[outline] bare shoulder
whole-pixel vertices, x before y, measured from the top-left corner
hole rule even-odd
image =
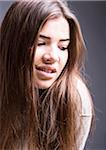
[[[93,107],[92,103],[92,99],[89,91],[86,85],[82,80],[83,79],[78,78],[80,77],[75,77],[76,82],[75,80],[77,90],[79,94],[81,102],[82,107],[82,111],[81,116],[92,116],[92,107]]]

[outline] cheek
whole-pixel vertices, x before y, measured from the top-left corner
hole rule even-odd
[[[64,68],[68,60],[68,52],[66,52],[63,56],[62,54],[61,60],[62,68]]]
[[[40,49],[38,48],[37,47],[34,58],[35,62],[38,62],[42,57],[42,53]]]

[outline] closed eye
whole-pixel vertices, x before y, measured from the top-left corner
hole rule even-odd
[[[59,49],[63,51],[68,50],[68,45],[67,47],[61,46],[59,46]]]
[[[42,46],[47,44],[44,42],[38,42],[38,46]]]

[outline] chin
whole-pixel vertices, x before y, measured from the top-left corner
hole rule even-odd
[[[37,88],[40,89],[47,89],[54,83],[37,83],[35,86],[37,85]]]

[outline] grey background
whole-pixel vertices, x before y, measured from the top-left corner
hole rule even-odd
[[[106,116],[105,118],[106,110],[106,66],[105,68],[106,62],[105,58],[106,56],[106,1],[69,1],[69,5],[70,3],[74,13],[78,19],[80,23],[83,34],[87,49],[88,49],[87,53],[86,64],[86,71],[88,79],[90,83],[90,87],[93,97],[93,101],[95,106],[96,118],[96,129],[93,138],[90,138],[87,143],[86,150],[106,150]],[[0,22],[1,22],[9,6],[11,5],[12,1],[0,1]]]
[[[74,12],[79,20],[81,26],[85,41],[88,50],[87,52],[86,69],[90,83],[90,87],[93,95],[93,101],[95,105],[96,117],[96,130],[93,139],[90,140],[90,142],[88,142],[88,148],[85,149],[90,150],[106,150],[106,116],[105,118],[106,110],[106,63],[106,1],[90,1],[81,2],[76,1],[75,3],[73,0],[71,8],[72,7],[74,11]]]

